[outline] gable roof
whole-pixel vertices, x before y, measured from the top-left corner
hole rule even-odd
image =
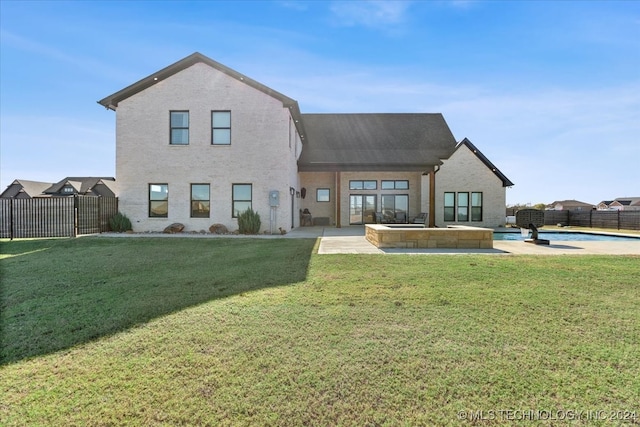
[[[16,179],[0,194],[0,198],[12,197],[16,197],[19,193],[23,193],[30,197],[36,197],[44,192],[48,188],[53,184],[50,183],[18,179]]]
[[[593,208],[594,206],[592,204],[572,199],[568,200],[555,201],[549,204],[548,207],[553,207],[557,205],[569,206],[580,207],[584,207]]]
[[[435,114],[301,114],[307,136],[298,164],[299,171],[374,171],[378,170],[399,171],[417,171],[426,172],[431,170],[452,154],[455,148],[455,140],[441,113]]]
[[[59,194],[66,185],[70,185],[80,194],[85,194],[93,189],[97,185],[102,184],[107,186],[111,191],[112,189],[110,184],[115,181],[115,177],[67,177],[50,186],[42,192],[46,195],[52,195]]]
[[[289,108],[295,121],[298,132],[303,140],[305,139],[305,133],[301,123],[299,106],[297,101],[282,94],[202,54],[198,52],[194,53],[148,76],[129,86],[102,99],[98,103],[102,105],[107,109],[116,110],[120,102],[198,63],[203,63],[276,99],[281,101],[284,107]]]
[[[640,197],[619,197],[621,198],[617,198],[611,203],[616,202],[624,206],[631,206],[635,205],[640,202]]]
[[[514,185],[491,161],[478,149],[471,142],[468,138],[464,138],[456,147],[456,150],[462,146],[466,146],[473,153],[502,181],[504,187],[509,187]]]

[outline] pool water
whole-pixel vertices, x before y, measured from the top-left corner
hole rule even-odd
[[[636,240],[640,242],[640,238],[609,235],[577,232],[549,232],[539,231],[538,238],[553,241],[632,241]],[[526,237],[522,236],[520,232],[493,232],[493,240],[508,240],[523,241],[527,238],[530,238],[531,234]]]

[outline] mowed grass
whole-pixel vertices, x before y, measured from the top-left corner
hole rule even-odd
[[[604,417],[614,413],[640,415],[640,257],[576,256],[507,256],[315,255],[315,240],[293,239],[81,238],[77,239],[2,242],[2,366],[0,370],[0,425],[346,425],[533,425],[514,410],[548,417],[532,424],[558,425],[556,418],[575,410],[573,425],[619,425]],[[467,418],[481,411],[484,420],[473,422]]]

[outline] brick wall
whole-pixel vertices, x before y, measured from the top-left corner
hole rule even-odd
[[[505,225],[506,188],[502,186],[502,182],[466,145],[461,145],[451,157],[447,159],[436,174],[436,210],[435,222],[437,227],[445,227],[452,224],[457,224],[484,227],[496,227]],[[462,222],[444,222],[444,192],[483,192],[483,220],[479,222],[474,221]]]
[[[185,224],[185,231],[207,230],[212,223],[222,223],[231,230],[237,229],[237,220],[232,217],[232,183],[252,183],[253,209],[260,214],[264,230],[269,229],[270,211],[268,196],[270,190],[279,190],[280,200],[275,227],[291,228],[291,198],[288,188],[297,186],[296,152],[300,148],[295,136],[289,112],[280,101],[202,63],[198,63],[121,102],[118,107],[116,121],[116,174],[119,185],[120,208],[131,220],[135,231],[160,231],[170,223],[179,222]],[[148,218],[148,183],[165,183],[169,185],[169,218]],[[231,146],[211,146],[211,114],[212,110],[231,110]],[[211,218],[190,218],[190,186],[192,184],[211,184]],[[170,110],[189,110],[189,146],[169,145]]]

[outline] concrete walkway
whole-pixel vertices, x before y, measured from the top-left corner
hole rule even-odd
[[[349,226],[340,228],[330,227],[315,226],[311,227],[299,227],[290,231],[284,235],[256,235],[239,236],[179,233],[178,234],[146,233],[137,234],[105,233],[100,234],[107,237],[172,237],[217,238],[229,237],[240,238],[319,238],[320,242],[318,250],[318,254],[413,254],[417,255],[440,254],[485,254],[508,255],[512,254],[523,255],[586,255],[590,254],[607,255],[640,255],[640,239],[625,241],[552,241],[550,245],[537,245],[526,243],[522,241],[494,241],[494,249],[379,249],[367,241],[365,237],[364,226]]]
[[[589,254],[608,255],[640,255],[640,239],[625,241],[551,241],[550,245],[537,245],[526,243],[522,241],[494,241],[494,249],[379,249],[366,240],[363,226],[350,226],[341,228],[327,227],[300,227],[289,232],[284,237],[294,238],[298,237],[321,238],[318,253],[323,254],[342,254],[346,253],[365,254],[497,254],[505,255],[514,254],[542,255],[585,255]]]

